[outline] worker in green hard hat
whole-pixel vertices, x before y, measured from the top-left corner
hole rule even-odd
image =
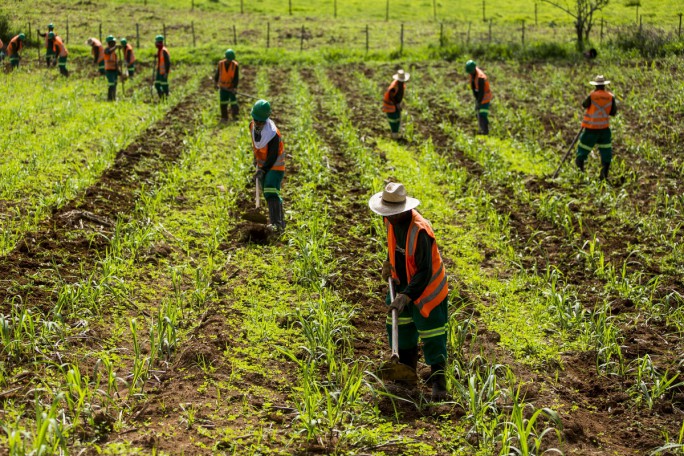
[[[23,48],[25,37],[24,33],[20,33],[11,39],[7,46],[7,54],[9,58],[12,70],[19,67],[19,63],[21,58],[20,52]]]
[[[49,35],[51,32],[54,33],[54,26],[51,22],[48,26],[48,32],[41,33],[39,29],[37,34],[45,39],[46,57],[46,63],[47,67],[54,66],[56,65],[57,57],[55,53],[54,44],[54,38],[50,38]]]
[[[233,119],[236,120],[239,112],[239,108],[236,95],[239,79],[239,65],[235,58],[235,52],[231,49],[227,49],[224,54],[225,58],[219,61],[214,80],[216,85],[219,90],[220,108],[222,122],[228,120],[228,105],[230,105]]]
[[[164,43],[164,35],[157,35],[155,38],[155,45],[158,51],[157,52],[155,67],[155,79],[154,84],[160,99],[166,98],[169,94],[168,76],[170,71],[171,64],[169,52]]]
[[[132,79],[134,76],[135,70],[135,66],[136,58],[133,51],[132,44],[128,43],[126,38],[121,38],[120,45],[123,50],[123,64],[126,65],[128,72],[128,77]]]
[[[263,193],[268,205],[270,226],[277,232],[282,232],[285,227],[282,196],[280,192],[285,169],[285,161],[284,148],[280,131],[270,117],[271,113],[271,107],[269,102],[265,100],[258,100],[252,108],[251,113],[252,121],[249,126],[251,135],[256,171],[254,178],[259,180],[263,189]]]
[[[485,73],[478,67],[476,62],[472,60],[467,60],[465,67],[466,71],[470,76],[470,84],[476,101],[475,105],[479,128],[479,134],[484,135],[488,135],[489,131],[489,126],[488,115],[491,101],[493,97],[490,87],[488,79]]]
[[[53,53],[57,56],[60,74],[65,77],[69,77],[69,72],[66,66],[68,53],[67,49],[62,39],[53,32],[49,32],[48,35],[53,44]]]
[[[120,46],[117,46],[115,36],[109,35],[106,39],[107,46],[104,50],[104,64],[105,74],[108,84],[108,101],[116,101],[116,89],[119,72],[117,50]]]

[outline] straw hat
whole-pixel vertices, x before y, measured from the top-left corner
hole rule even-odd
[[[595,79],[595,80],[589,82],[590,84],[595,86],[600,85],[606,85],[610,84],[611,81],[605,80],[605,77],[602,75],[597,75]]]
[[[410,73],[405,73],[403,69],[399,69],[396,74],[393,75],[393,79],[402,82],[407,82],[410,78]]]
[[[404,185],[397,183],[389,183],[382,192],[377,193],[372,196],[369,201],[369,206],[372,211],[383,216],[389,216],[402,213],[417,207],[421,202],[417,199],[408,197]]]

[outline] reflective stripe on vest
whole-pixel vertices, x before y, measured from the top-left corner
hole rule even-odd
[[[268,153],[268,144],[260,149],[255,146],[253,134],[255,126],[255,122],[253,120],[250,124],[250,135],[252,139],[254,155],[256,159],[258,167],[262,168],[267,159]],[[285,171],[285,164],[284,147],[281,134],[278,128],[276,126],[276,133],[279,139],[279,146],[278,155],[274,164],[270,169],[277,171]]]
[[[117,69],[117,58],[116,51],[114,51],[109,54],[105,54],[104,60],[104,64],[105,70],[112,71],[116,71]]]
[[[229,63],[227,71],[225,63],[228,60],[224,59],[219,62],[219,87],[223,89],[234,89],[233,80],[237,68],[238,66],[238,62],[234,60]]]
[[[61,38],[57,36],[54,38],[53,51],[53,52],[58,53],[59,57],[66,57],[68,56],[68,52]]]
[[[477,79],[484,79],[484,94],[481,102],[479,103],[484,104],[489,103],[493,97],[490,87],[488,79],[486,75],[481,69],[476,67],[475,73],[470,75],[471,83],[471,88],[476,91],[478,90]]]
[[[158,52],[157,60],[158,60],[157,66],[158,70],[157,70],[159,75],[166,75],[166,58],[165,53],[169,53],[166,47],[164,45]]]
[[[392,113],[397,111],[395,103],[391,100],[392,90],[395,94],[399,89],[399,81],[394,79],[388,88],[383,97],[383,104],[382,111],[388,113]]]
[[[612,108],[613,99],[613,95],[611,92],[603,90],[594,90],[590,95],[591,104],[586,111],[581,126],[588,129],[605,129],[610,127],[610,119],[609,114]]]
[[[11,39],[7,46],[7,52],[9,56],[11,56],[15,55],[23,48],[23,44],[19,38],[19,36],[17,35]]]
[[[131,44],[127,44],[124,49],[124,59],[127,63],[129,65],[133,64],[136,60]]]
[[[425,231],[432,240],[432,263],[431,267],[432,275],[424,291],[414,302],[423,317],[427,318],[432,310],[448,297],[448,282],[446,273],[430,223],[416,211],[412,209],[412,218],[407,235],[405,250],[406,254],[406,271],[408,284],[417,272],[417,266],[415,260],[415,254],[419,231]],[[397,279],[395,260],[396,240],[393,227],[385,217],[385,222],[387,230],[388,245],[390,262],[392,266],[392,276]]]

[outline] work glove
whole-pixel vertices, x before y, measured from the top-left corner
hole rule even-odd
[[[404,294],[400,293],[400,294],[396,295],[389,308],[389,313],[391,313],[392,309],[397,309],[398,314],[401,314],[406,307],[411,301],[410,297]]]
[[[256,179],[263,180],[265,173],[263,169],[259,168],[260,169],[257,169],[254,175],[254,179]]]
[[[392,272],[392,268],[391,264],[389,260],[386,260],[383,262],[381,274],[383,282],[387,282],[390,277]],[[396,279],[392,279],[397,283]]]

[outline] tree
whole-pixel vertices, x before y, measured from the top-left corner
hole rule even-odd
[[[572,16],[575,20],[575,28],[577,39],[577,46],[580,51],[583,51],[585,42],[588,41],[590,32],[594,22],[594,13],[601,10],[608,5],[610,0],[571,0],[571,3],[575,3],[575,6],[570,6],[567,1],[563,5],[554,0],[541,0],[561,10]]]

